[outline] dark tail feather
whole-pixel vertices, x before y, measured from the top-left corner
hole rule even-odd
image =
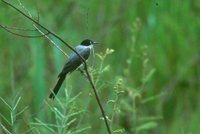
[[[57,94],[62,84],[65,79],[66,75],[63,75],[59,76],[59,79],[56,85],[53,90],[53,92],[51,92],[51,94],[49,96],[50,99],[54,99],[56,94]]]

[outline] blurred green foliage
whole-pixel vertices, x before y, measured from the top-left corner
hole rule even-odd
[[[90,38],[102,44],[95,47],[96,56],[90,59],[91,70],[94,80],[114,133],[161,134],[176,134],[185,133],[198,134],[200,130],[199,126],[200,118],[200,44],[200,19],[199,15],[200,9],[200,0],[195,0],[191,1],[171,0],[114,0],[105,1],[97,0],[93,1],[69,0],[51,1],[44,0],[42,1],[21,1],[33,15],[36,20],[39,13],[41,23],[61,36],[65,41],[74,46],[86,38]],[[60,98],[72,98],[61,102],[49,107],[44,102],[57,79],[57,75],[65,63],[66,57],[45,38],[38,38],[34,39],[17,37],[0,28],[0,115],[0,123],[10,131],[15,133],[30,132],[34,129],[31,125],[39,125],[35,122],[42,124],[41,121],[65,125],[68,127],[68,133],[78,132],[83,133],[97,133],[102,134],[106,133],[104,122],[100,119],[101,115],[91,88],[86,78],[78,72],[73,73],[70,77],[66,79],[66,90],[62,89],[57,96]],[[0,24],[12,27],[16,27],[33,29],[31,22],[1,2],[0,3]],[[66,133],[66,131],[58,127],[45,125],[46,127],[37,128],[37,132],[45,133],[49,132]],[[56,39],[52,39],[64,50],[70,54],[70,50]],[[22,34],[39,34],[35,32],[16,31]],[[25,12],[19,5],[17,1],[12,1],[13,5],[17,6]],[[10,116],[10,112],[14,115],[22,110],[18,116]],[[53,107],[59,106],[61,114]],[[75,120],[71,120],[71,113],[75,113],[73,116]],[[65,122],[62,122],[61,117],[65,117]],[[1,125],[0,133],[4,133]],[[65,106],[70,110],[65,112]],[[52,108],[53,113],[47,110]],[[74,100],[72,105],[70,100]],[[81,110],[85,111],[80,114]],[[18,110],[14,107],[17,106]]]

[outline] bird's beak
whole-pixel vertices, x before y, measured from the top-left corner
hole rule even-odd
[[[93,42],[93,44],[101,44],[98,42]]]

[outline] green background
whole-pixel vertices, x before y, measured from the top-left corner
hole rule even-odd
[[[40,23],[55,32],[73,47],[81,42],[84,38],[89,38],[102,44],[94,47],[95,53],[99,54],[91,58],[89,64],[91,73],[93,77],[103,105],[108,116],[112,129],[114,133],[141,134],[198,134],[200,130],[200,45],[200,0],[194,0],[110,0],[106,1],[98,0],[90,0],[86,1],[80,0],[44,0],[40,1],[20,1],[31,13],[36,20],[38,15]],[[0,123],[9,131],[15,133],[20,133],[24,132],[31,133],[75,133],[96,133],[103,134],[107,132],[98,106],[89,83],[86,78],[77,71],[67,78],[65,84],[58,94],[60,101],[56,100],[54,102],[48,99],[48,95],[55,84],[57,80],[57,76],[66,62],[66,57],[45,38],[24,38],[13,35],[0,28],[0,98]],[[0,24],[8,26],[29,29],[34,29],[31,22],[15,11],[7,6],[1,0],[0,5]],[[67,126],[67,124],[62,131],[59,126],[62,122],[62,118],[59,122],[56,118],[55,110],[49,110],[55,107],[68,118],[66,122],[75,119],[75,121]],[[72,52],[57,39],[50,36],[61,48],[68,53]],[[38,35],[38,33],[11,29],[13,31],[25,35]],[[12,4],[18,7],[24,12],[17,1],[13,1]],[[10,115],[14,115],[25,108],[25,110],[14,118]],[[12,110],[6,104],[13,108],[20,99],[16,109]],[[115,51],[108,54],[108,48]],[[0,127],[0,133],[4,132],[3,127]],[[46,124],[57,124],[58,126],[51,126]],[[62,105],[64,105],[64,111],[62,111]],[[72,102],[66,106],[71,99]],[[68,116],[74,113],[74,116]],[[105,58],[101,58],[104,54]]]

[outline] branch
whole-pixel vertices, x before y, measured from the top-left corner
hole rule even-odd
[[[45,37],[58,49],[67,57],[70,57],[67,55],[68,54],[64,52],[51,38],[50,40],[50,36],[49,38],[46,34]],[[40,32],[42,34],[44,34],[39,28],[35,26],[35,27],[39,33]]]
[[[11,4],[3,0],[1,0],[2,2],[11,7],[21,14],[28,19],[33,23],[39,26],[43,29],[47,31],[48,33],[52,35],[59,40],[64,44],[71,50],[75,53],[77,54],[84,64],[85,68],[85,71],[88,77],[88,79],[91,85],[97,101],[103,117],[107,128],[108,133],[111,134],[111,130],[107,120],[105,112],[102,105],[100,101],[100,99],[98,95],[96,87],[95,87],[90,74],[88,71],[88,66],[84,58],[72,47],[67,43],[60,37],[55,33],[51,31],[41,24],[39,23],[35,20],[30,17],[24,13],[19,9]]]
[[[8,29],[12,29],[12,28],[5,26],[4,26],[0,24],[0,27],[10,33],[17,36],[28,38],[38,38],[43,37],[49,34],[48,32],[46,33],[44,33],[40,35],[24,35],[17,33],[13,32],[10,30]],[[19,30],[21,29],[16,29]],[[23,30],[25,30],[24,28]]]
[[[67,57],[70,57],[55,43],[49,36],[45,35],[46,38],[59,50]],[[20,6],[27,12],[31,19],[32,18],[33,18],[29,10],[23,5],[22,4],[20,0],[18,0]],[[40,30],[34,23],[33,26],[35,29],[36,30],[42,34],[45,34],[41,31],[43,30]],[[38,10],[37,11],[37,22],[39,23],[40,18]]]
[[[10,27],[3,25],[1,26],[7,29],[9,29],[21,31],[36,31],[36,29],[28,29],[15,27]]]
[[[11,4],[5,1],[6,0],[1,0],[2,2],[16,10],[18,12],[26,18],[28,19],[35,24],[39,26],[46,31],[50,33],[48,34],[50,34],[57,38],[58,39],[70,49],[79,56],[84,63],[85,64],[86,63],[84,59],[78,52],[74,50],[72,46],[71,46],[67,43],[60,37],[55,33],[51,31],[41,24],[39,23],[35,20],[24,13],[19,9]]]

